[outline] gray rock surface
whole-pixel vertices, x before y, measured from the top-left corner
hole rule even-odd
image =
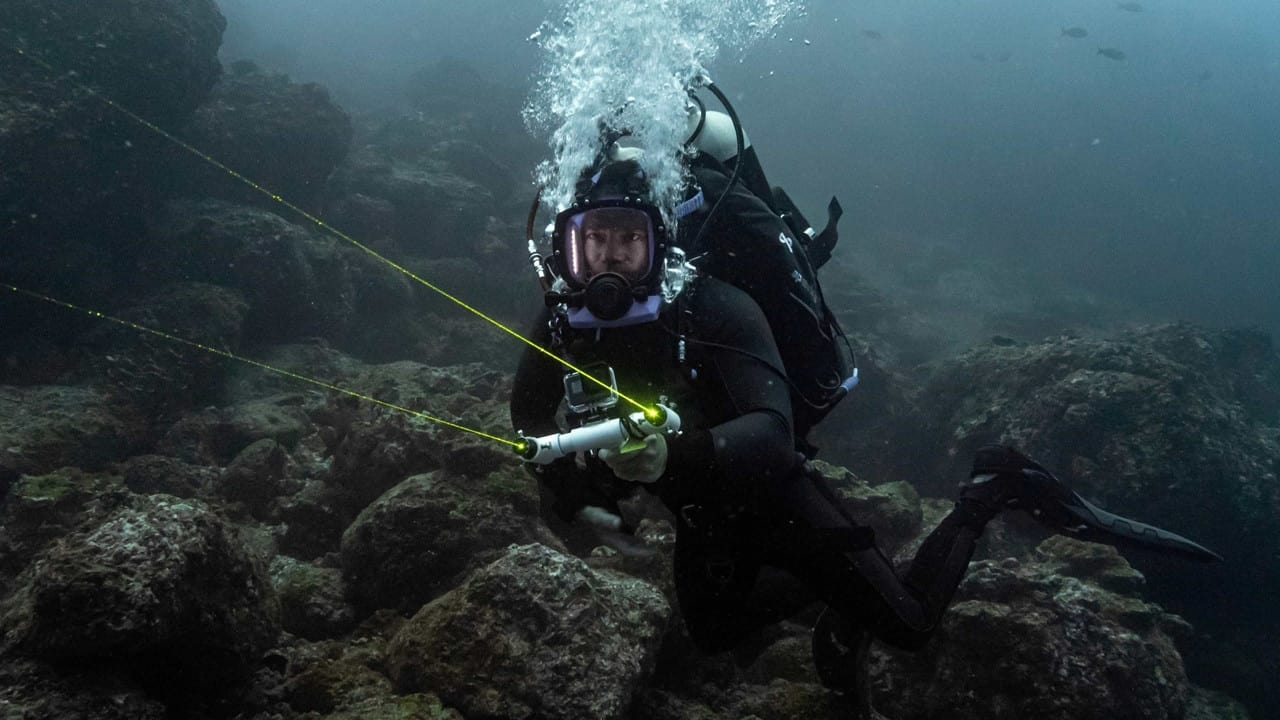
[[[404,480],[364,509],[344,532],[341,549],[343,576],[354,602],[363,609],[394,608],[409,613],[457,584],[463,574],[501,556],[509,544],[534,542],[537,538],[536,523],[529,518],[537,504],[531,480],[517,468],[497,472],[486,480],[471,480],[443,471],[413,476]]]
[[[184,134],[185,139],[267,190],[312,213],[319,211],[328,176],[346,156],[354,132],[347,114],[330,100],[327,90],[313,83],[292,83],[287,76],[261,72],[249,65],[236,65],[222,77],[196,111]],[[261,205],[286,212],[277,202],[227,177],[223,170],[207,167],[194,168],[185,176],[182,190],[189,195],[224,198]],[[197,160],[174,153],[174,160],[182,170]]]
[[[339,570],[300,561],[280,554],[270,564],[270,575],[275,592],[279,600],[281,625],[284,630],[304,638],[315,640],[340,636],[354,628],[357,619],[354,610],[345,600],[346,590]]]
[[[21,474],[40,475],[70,464],[90,470],[103,468],[141,450],[148,434],[144,419],[133,409],[116,402],[103,390],[86,387],[44,385],[4,389],[5,393],[15,398],[0,415],[0,488],[12,482]]]
[[[594,572],[581,561],[537,544],[511,548],[505,556],[472,575],[464,584],[421,609],[395,636],[389,650],[387,667],[400,692],[431,691],[467,715],[495,718],[602,719],[624,716],[632,695],[653,668],[659,643],[671,610],[665,598],[649,584],[624,576]]]
[[[1040,562],[1024,564],[1012,559],[975,563],[936,635],[920,654],[879,653],[873,679],[877,709],[894,718],[927,717],[943,712],[950,718],[1038,717],[1082,720],[1125,717],[1158,720],[1183,718],[1191,689],[1174,642],[1190,634],[1186,622],[1129,593],[1140,580],[1113,548],[1054,537],[1040,548]],[[1125,593],[1109,591],[1079,576],[1125,589]]]
[[[137,500],[136,507],[120,509],[97,526],[61,540],[25,571],[12,595],[5,600],[0,616],[3,655],[17,654],[52,661],[125,663],[154,683],[192,684],[212,690],[245,676],[275,640],[278,630],[276,601],[263,568],[248,554],[233,529],[199,501],[153,496]]]
[[[105,0],[88,4],[74,0],[5,0],[0,3],[5,50],[0,56],[0,117],[5,130],[0,137],[0,207],[20,197],[28,209],[52,215],[101,208],[103,188],[138,174],[140,155],[151,158],[162,141],[63,76],[74,72],[76,80],[162,126],[187,117],[201,102],[222,71],[216,55],[225,23],[213,0]],[[138,140],[137,148],[125,146],[125,138]],[[113,183],[106,183],[109,173],[121,173]],[[12,52],[14,47],[24,49],[28,58]],[[117,141],[109,144],[103,140],[114,135]]]
[[[1224,565],[1205,567],[1132,553],[1126,554],[1148,577],[1150,598],[1176,609],[1215,641],[1198,645],[1193,654],[1216,659],[1195,666],[1196,677],[1240,696],[1274,690],[1267,680],[1280,665],[1273,643],[1259,639],[1280,635],[1274,604],[1280,586],[1280,422],[1280,361],[1269,337],[1253,330],[1205,330],[1184,323],[1140,328],[1106,339],[1060,337],[1033,344],[984,345],[941,365],[923,394],[929,398],[929,449],[920,457],[936,459],[918,472],[924,492],[948,497],[966,472],[976,447],[996,441],[1017,445],[1085,496],[1111,511],[1186,535],[1228,558]],[[1023,522],[1020,537],[1033,537],[1044,532]],[[1256,694],[1255,704],[1268,704]]]

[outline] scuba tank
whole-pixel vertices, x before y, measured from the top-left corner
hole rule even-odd
[[[828,206],[828,225],[816,233],[783,189],[770,185],[729,101],[713,83],[705,87],[716,95],[727,112],[709,112],[695,94],[690,116],[691,133],[686,143],[697,150],[689,168],[701,192],[714,203],[708,211],[691,215],[681,227],[680,245],[698,271],[726,281],[751,295],[766,316],[784,365],[783,374],[791,388],[795,434],[804,449],[813,450],[804,441],[805,434],[828,414],[858,382],[856,363],[844,332],[826,304],[816,270],[827,261],[838,238],[837,224],[842,212],[834,196]]]

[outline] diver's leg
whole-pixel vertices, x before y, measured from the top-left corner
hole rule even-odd
[[[865,625],[881,640],[909,648],[921,645],[940,618],[965,571],[979,534],[991,514],[960,502],[923,543],[906,579],[899,577],[889,559],[879,550],[869,529],[858,525],[820,474],[809,470],[787,486],[778,498],[795,522],[781,529],[786,538],[774,543],[775,551],[765,562],[779,564],[814,586],[824,601],[849,618]]]
[[[829,697],[833,714],[853,720],[885,720],[872,706],[868,659],[873,636],[866,628],[855,625],[828,606],[818,619],[813,630],[812,649],[816,668],[823,685],[833,691]]]
[[[1116,545],[1127,545],[1204,562],[1222,561],[1219,555],[1191,540],[1172,532],[1110,513],[1088,502],[1043,467],[1011,447],[994,445],[980,448],[976,454],[970,481],[961,491],[961,502],[969,501],[991,514],[1007,509],[1020,509],[1028,512],[1038,521],[1056,532],[1083,540]]]
[[[677,598],[691,638],[700,650],[707,653],[733,651],[739,665],[749,664],[766,645],[759,642],[762,630],[792,616],[816,599],[806,586],[793,577],[774,568],[761,566],[759,559],[742,543],[734,543],[731,538],[710,536],[679,522],[673,561],[673,571]]]

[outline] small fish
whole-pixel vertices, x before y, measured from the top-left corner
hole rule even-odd
[[[1088,30],[1082,27],[1073,27],[1069,28],[1063,28],[1060,35],[1078,39],[1083,38],[1088,36]]]
[[[1099,48],[1096,54],[1102,55],[1107,58],[1118,61],[1122,61],[1126,58],[1126,54],[1118,49],[1110,48]]]
[[[1122,10],[1135,13],[1139,12],[1143,12],[1144,8],[1140,3],[1134,2],[1117,2],[1117,7]]]
[[[987,56],[983,53],[973,53],[970,57],[974,60],[981,62],[985,62],[987,60]]]
[[[1197,78],[1199,82],[1206,82],[1213,77],[1213,73],[1209,70],[1205,70]]]
[[[1007,62],[1011,57],[1011,53],[1007,51],[998,53],[995,57],[995,60],[1002,63]]]
[[[864,30],[861,34],[865,37],[870,39],[877,40],[882,39],[883,35],[879,31],[873,30]]]

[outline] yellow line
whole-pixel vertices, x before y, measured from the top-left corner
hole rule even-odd
[[[138,331],[192,347],[227,358],[239,361],[292,379],[308,383],[336,392],[371,402],[375,404],[507,445],[517,449],[523,449],[524,443],[510,440],[464,426],[445,419],[398,405],[355,391],[328,383],[207,345],[94,310],[85,308],[38,293],[0,282],[0,288],[5,288],[20,294],[128,327]]]
[[[316,225],[320,228],[349,243],[408,277],[451,301],[527,345],[602,387],[611,391],[641,410],[649,410],[647,406],[613,389],[611,385],[593,376],[506,326],[502,323],[372,249],[226,165],[148,120],[140,116],[90,87],[73,79],[67,80],[133,120],[182,148]],[[17,47],[10,46],[13,51],[39,65],[55,76],[59,75],[58,70],[43,60]]]

